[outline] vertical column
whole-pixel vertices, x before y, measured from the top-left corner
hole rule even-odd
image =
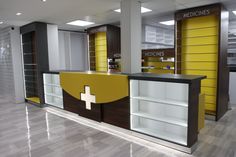
[[[141,20],[141,3],[137,0],[122,0],[121,3],[121,71],[125,73],[134,73],[141,72]]]

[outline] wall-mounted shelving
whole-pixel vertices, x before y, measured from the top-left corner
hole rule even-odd
[[[59,74],[50,74],[45,73],[43,74],[44,84],[44,91],[45,99],[45,103],[59,108],[64,108],[63,103],[63,98],[62,89],[60,85],[60,83]]]
[[[236,24],[234,23],[231,24],[230,22],[230,27],[228,39],[228,56],[227,60],[229,68],[230,67],[236,67]]]
[[[167,74],[165,73],[174,74],[175,72],[175,51],[172,47],[172,49],[148,49],[142,50],[142,70],[143,72],[147,72],[161,74]]]
[[[143,29],[143,36],[142,45],[142,49],[157,49],[170,48],[174,48],[174,29],[168,28],[157,27],[146,25],[144,25],[142,29]]]

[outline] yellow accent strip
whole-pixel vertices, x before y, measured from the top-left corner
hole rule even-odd
[[[40,104],[40,99],[37,97],[30,97],[25,99],[39,104]]]
[[[200,131],[203,127],[204,129],[205,123],[205,95],[204,94],[200,94],[199,97],[199,104],[198,119],[198,131]]]
[[[159,74],[174,74],[174,70],[168,70],[154,69],[146,69],[142,71],[147,72]]]
[[[108,67],[107,62],[107,45],[106,32],[99,32],[95,34],[95,49],[96,65],[96,71],[105,71],[109,70],[106,68]]]
[[[60,75],[60,83],[62,88],[68,93],[79,100],[81,100],[80,95],[80,94],[85,92],[84,90],[85,86],[89,86],[90,88],[91,94],[96,96],[96,103],[106,103],[115,101],[123,98],[128,96],[128,76],[126,75],[113,74],[103,73],[94,73],[90,74],[85,72],[61,72]]]

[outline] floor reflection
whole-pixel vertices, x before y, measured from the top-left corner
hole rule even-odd
[[[26,120],[27,132],[27,136],[28,142],[27,140],[28,146],[28,156],[31,157],[31,148],[32,150],[31,143],[31,134],[30,130],[29,117],[28,106],[27,105],[25,106]]]

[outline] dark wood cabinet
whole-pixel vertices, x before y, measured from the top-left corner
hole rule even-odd
[[[47,23],[35,22],[21,27],[20,30],[22,37],[22,48],[23,52],[24,70],[25,85],[26,101],[42,105],[44,102],[43,75],[42,74],[43,71],[48,71],[49,69],[48,52],[47,31]]]
[[[120,59],[120,43],[121,45],[120,38],[120,28],[116,26],[110,25],[104,25],[100,26],[94,27],[87,29],[87,31],[89,38],[89,46],[90,66],[90,70],[99,71],[108,71],[109,68],[110,70],[109,61],[108,60],[114,61],[116,59]],[[105,59],[99,59],[100,56],[105,56]],[[101,69],[100,63],[103,67]],[[102,40],[106,42],[104,42],[100,41]],[[100,50],[102,49],[103,51]]]

